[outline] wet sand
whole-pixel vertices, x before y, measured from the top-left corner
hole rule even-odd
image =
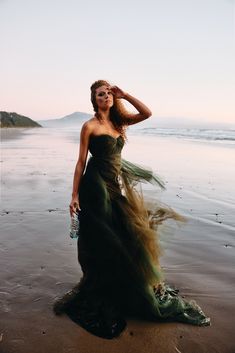
[[[162,193],[146,185],[145,190],[146,199],[153,203],[157,198],[170,205],[187,217],[188,222],[180,227],[170,221],[161,228],[161,238],[164,254],[161,260],[167,282],[179,288],[182,295],[189,299],[195,299],[210,318],[213,324],[209,327],[199,327],[178,323],[154,323],[129,319],[125,330],[119,338],[111,340],[101,339],[90,334],[74,323],[66,316],[56,317],[52,311],[52,304],[54,299],[72,288],[81,278],[81,269],[77,262],[76,241],[68,237],[69,218],[68,205],[70,201],[72,179],[78,152],[79,131],[44,129],[27,129],[20,138],[2,138],[1,173],[1,226],[0,255],[1,277],[0,302],[1,317],[0,330],[0,353],[42,353],[46,352],[113,353],[127,352],[170,353],[175,352],[194,353],[235,353],[235,341],[233,326],[235,311],[234,299],[235,275],[235,223],[234,219],[235,203],[235,192],[233,183],[235,147],[201,143],[165,138],[131,136],[123,151],[123,158],[151,167],[165,178],[167,190]]]

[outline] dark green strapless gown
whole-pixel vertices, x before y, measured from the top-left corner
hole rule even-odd
[[[78,239],[78,259],[83,272],[83,276],[79,283],[69,292],[55,302],[54,307],[55,314],[67,313],[71,319],[93,334],[105,338],[117,337],[126,327],[126,317],[135,317],[153,321],[171,320],[199,325],[210,325],[210,319],[206,317],[198,305],[193,301],[188,302],[178,295],[178,291],[165,284],[159,263],[160,249],[157,231],[157,226],[169,217],[179,221],[183,218],[169,207],[162,207],[158,206],[153,209],[148,209],[145,204],[143,194],[136,189],[140,182],[149,182],[164,188],[164,184],[158,176],[147,169],[123,159],[120,154],[124,145],[124,140],[122,136],[115,138],[111,135],[103,134],[90,137],[89,149],[92,155],[87,164],[86,170],[82,177],[79,190],[79,197],[81,210],[80,227],[80,235]]]

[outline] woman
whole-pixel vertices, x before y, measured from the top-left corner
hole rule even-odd
[[[123,159],[121,153],[126,140],[126,128],[130,125],[143,121],[151,116],[151,111],[140,101],[116,86],[111,86],[107,81],[99,80],[91,85],[91,100],[95,113],[94,117],[83,124],[81,131],[79,156],[74,175],[72,198],[70,205],[70,216],[79,208],[80,212],[80,234],[78,240],[78,260],[84,273],[80,283],[54,303],[54,310],[56,314],[67,313],[72,320],[76,322],[88,331],[100,337],[111,338],[118,336],[125,329],[127,316],[134,316],[154,321],[167,320],[174,320],[199,325],[209,325],[210,321],[195,302],[187,302],[177,295],[177,291],[164,284],[159,262],[160,250],[157,237],[157,226],[169,217],[179,221],[184,219],[171,208],[158,206],[154,209],[146,209],[143,196],[137,189],[141,182],[149,182],[165,188],[159,177],[147,169]],[[121,99],[125,99],[137,109],[138,114],[130,114],[124,108]],[[86,164],[88,149],[92,155]]]

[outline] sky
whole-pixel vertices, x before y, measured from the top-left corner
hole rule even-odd
[[[231,0],[123,0],[116,1],[108,0],[0,0],[0,46],[1,50],[0,61],[0,110],[19,113],[36,120],[58,118],[72,113],[76,111],[92,113],[93,109],[90,100],[90,86],[96,79],[105,79],[142,101],[150,108],[154,116],[165,117],[180,117],[202,121],[235,123],[235,2]],[[135,112],[134,107],[126,103],[131,112]]]

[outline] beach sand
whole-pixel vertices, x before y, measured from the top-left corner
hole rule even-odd
[[[76,240],[69,239],[69,205],[72,188],[73,174],[79,147],[79,130],[45,129],[36,128],[13,131],[2,129],[1,180],[1,224],[0,255],[1,277],[0,300],[1,319],[0,328],[0,353],[42,353],[46,352],[67,353],[119,353],[123,352],[170,353],[235,353],[234,321],[235,311],[235,224],[234,215],[235,211],[234,166],[235,148],[231,146],[156,137],[130,136],[129,143],[124,147],[123,157],[131,161],[151,167],[165,179],[167,190],[162,192],[147,185],[144,189],[146,200],[154,203],[158,199],[173,207],[187,217],[187,223],[180,225],[170,222],[161,227],[160,232],[164,254],[161,260],[167,282],[178,288],[181,295],[188,299],[195,299],[212,321],[211,327],[199,327],[178,323],[155,323],[138,320],[128,319],[126,329],[118,339],[107,340],[93,336],[71,321],[66,315],[58,317],[53,314],[52,307],[54,299],[72,288],[81,278],[81,270],[77,260]]]

